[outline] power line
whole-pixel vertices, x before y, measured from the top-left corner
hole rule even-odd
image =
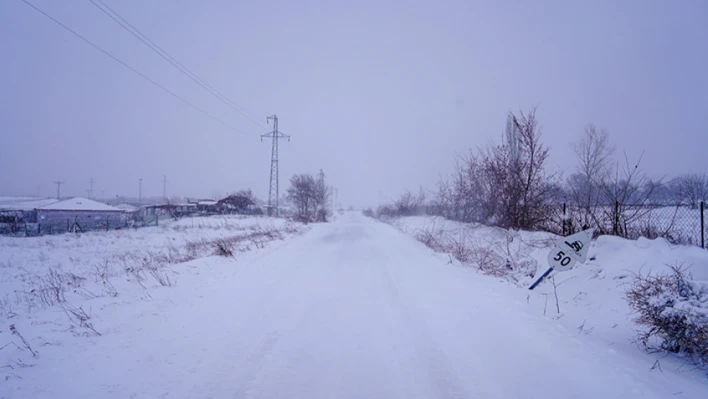
[[[93,47],[131,71],[189,106],[194,109],[234,131],[244,134],[246,133],[233,126],[208,112],[202,109],[160,84],[110,53],[61,22],[50,15],[33,4],[26,0],[20,0],[58,25]]]
[[[91,3],[114,21],[161,57],[168,62],[182,73],[229,107],[240,114],[259,127],[265,126],[258,122],[245,111],[239,107],[230,99],[207,83],[197,75],[186,67],[158,45],[151,40],[138,29],[109,6],[101,0],[87,0]]]

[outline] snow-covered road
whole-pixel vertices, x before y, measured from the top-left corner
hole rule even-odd
[[[311,232],[284,243],[280,247],[248,262],[224,261],[217,274],[204,271],[192,281],[164,291],[173,298],[147,311],[138,308],[130,315],[120,311],[106,333],[70,353],[65,352],[24,384],[29,384],[8,397],[97,398],[495,398],[647,398],[688,397],[697,392],[707,392],[704,384],[672,374],[649,373],[645,363],[597,344],[528,310],[526,304],[504,295],[505,286],[472,271],[450,265],[421,244],[390,226],[348,213],[332,223],[313,226]]]

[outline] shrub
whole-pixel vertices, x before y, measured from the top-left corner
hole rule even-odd
[[[635,321],[643,327],[638,336],[639,342],[647,349],[651,347],[654,339],[658,340],[658,349],[687,356],[697,364],[704,366],[708,365],[708,283],[695,281],[683,266],[672,266],[670,274],[654,275],[635,275],[626,296],[630,308],[638,315]]]
[[[218,256],[229,257],[233,257],[233,244],[225,239],[221,239],[214,242],[215,247],[216,249],[216,253]]]

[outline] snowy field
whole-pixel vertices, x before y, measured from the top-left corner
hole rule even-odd
[[[213,266],[217,269],[224,261],[224,257],[218,257],[219,247],[232,251],[228,262],[242,262],[252,258],[278,241],[307,230],[304,226],[279,219],[236,216],[215,217],[196,217],[164,222],[159,226],[153,227],[22,238],[0,236],[0,321],[3,325],[0,335],[0,374],[4,381],[21,380],[26,368],[45,365],[40,355],[35,357],[22,341],[20,334],[27,340],[32,351],[42,353],[48,346],[62,346],[64,341],[73,337],[90,338],[106,334],[105,322],[112,312],[125,312],[158,295],[170,295],[160,292],[160,288],[188,285],[194,276]],[[9,325],[13,325],[18,334],[12,334]]]
[[[707,278],[708,252],[692,247],[673,247],[660,240],[630,241],[605,237],[592,244],[589,263],[557,277],[559,313],[548,282],[529,295],[524,286],[532,279],[524,273],[533,267],[544,269],[549,234],[524,234],[508,241],[509,233],[496,229],[481,230],[430,218],[408,218],[397,221],[397,228],[350,212],[331,223],[313,225],[303,234],[284,240],[276,239],[300,232],[302,227],[268,219],[205,219],[185,220],[151,229],[2,241],[3,290],[30,290],[49,268],[64,272],[86,270],[79,288],[66,293],[66,302],[44,306],[22,302],[4,316],[0,333],[0,398],[544,398],[706,398],[708,389],[705,373],[684,365],[679,359],[646,353],[632,343],[634,326],[622,297],[622,287],[631,271],[654,269],[679,261],[692,264],[696,278]],[[463,236],[496,251],[501,238],[507,251],[522,255],[529,243],[535,247],[528,256],[516,256],[520,274],[493,278],[460,263],[446,253],[433,251],[413,237],[423,229],[439,239]],[[167,264],[158,268],[177,282],[165,289],[147,265],[138,270],[143,259],[160,262],[192,258],[178,265]],[[203,244],[235,236],[251,238],[237,241],[233,257],[214,256],[214,245]],[[95,268],[107,259],[116,297]],[[277,229],[272,243],[255,239]]]

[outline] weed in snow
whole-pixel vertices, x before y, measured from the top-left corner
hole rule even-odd
[[[37,358],[38,357],[38,353],[33,350],[30,345],[28,341],[21,335],[13,323],[10,326],[10,330],[12,334],[20,338],[24,345],[26,349],[30,351],[33,357]]]
[[[81,306],[76,307],[67,303],[62,304],[62,308],[65,312],[71,321],[76,325],[86,330],[83,335],[89,336],[94,335],[100,336],[101,334],[95,329],[90,321],[91,317],[89,314],[87,314]]]

